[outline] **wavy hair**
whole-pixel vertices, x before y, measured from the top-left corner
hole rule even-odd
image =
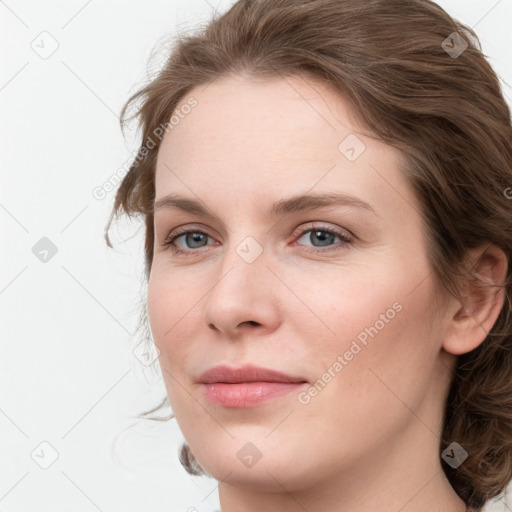
[[[177,36],[167,53],[165,64],[159,73],[127,101],[122,110],[122,127],[128,121],[128,109],[135,106],[135,112],[129,119],[136,119],[143,132],[139,150],[117,191],[105,234],[107,244],[112,247],[108,234],[111,222],[122,214],[142,217],[145,222],[145,273],[149,279],[153,255],[153,204],[155,197],[155,167],[163,126],[167,129],[179,102],[186,99],[194,88],[230,74],[264,77],[290,76],[300,74],[323,80],[351,102],[361,124],[382,141],[402,151],[408,162],[403,174],[418,198],[428,240],[428,256],[436,279],[462,303],[462,284],[469,274],[476,282],[479,278],[461,266],[468,251],[486,242],[496,244],[512,261],[512,132],[510,110],[504,98],[498,78],[482,52],[480,41],[471,28],[454,19],[431,0],[238,0],[225,13],[213,16],[203,28]],[[455,439],[470,455],[456,470],[442,461],[444,472],[455,491],[471,509],[480,510],[488,500],[499,495],[512,478],[512,363],[511,268],[510,264],[502,287],[506,301],[493,327],[479,347],[458,357],[447,398],[439,454]],[[185,442],[180,448],[180,461],[190,474],[205,474]],[[161,404],[138,417],[146,417],[169,403],[166,397]],[[147,326],[147,315],[143,314],[139,327]]]

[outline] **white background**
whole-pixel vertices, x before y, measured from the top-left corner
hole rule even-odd
[[[159,425],[145,420],[129,430],[123,430],[136,422],[135,415],[156,405],[166,393],[157,372],[141,364],[132,352],[138,342],[134,334],[140,301],[143,266],[142,231],[136,221],[112,230],[115,249],[106,248],[102,234],[112,205],[114,191],[100,201],[91,194],[127,162],[136,146],[133,132],[124,140],[117,120],[124,101],[144,83],[150,53],[160,38],[205,22],[215,9],[223,12],[231,3],[212,0],[160,1],[81,0],[36,2],[9,0],[0,3],[0,38],[3,58],[0,73],[0,129],[2,186],[0,192],[2,264],[0,268],[1,347],[0,366],[0,511],[191,511],[210,512],[218,506],[216,480],[189,476],[178,462],[177,451],[183,439],[174,420]],[[438,3],[455,17],[475,28],[486,54],[504,82],[512,85],[512,0],[443,0]],[[31,249],[44,236],[57,247],[57,253],[45,263],[36,258]],[[32,47],[49,50],[52,44],[59,48],[45,60]],[[59,456],[46,470],[39,466],[51,463],[53,449]],[[117,458],[110,453],[117,435]],[[502,502],[491,510],[511,510]],[[504,91],[510,101],[512,90],[504,83]]]

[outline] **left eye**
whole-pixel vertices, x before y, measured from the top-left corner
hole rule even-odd
[[[299,241],[304,238],[312,243],[315,251],[322,252],[321,247],[327,247],[329,251],[331,247],[336,242],[336,238],[340,239],[343,245],[349,245],[354,241],[345,234],[334,230],[321,227],[315,227],[315,228],[303,230],[300,237],[297,241]],[[320,245],[315,245],[316,242]]]

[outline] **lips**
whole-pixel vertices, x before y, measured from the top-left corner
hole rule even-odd
[[[246,365],[240,368],[231,368],[224,365],[220,365],[211,368],[203,373],[199,378],[199,382],[206,384],[219,383],[226,383],[263,382],[290,383],[302,383],[307,382],[305,378],[288,375],[278,371],[250,365]]]
[[[228,408],[244,408],[253,407],[301,389],[308,384],[304,378],[282,373],[274,370],[248,365],[238,368],[232,368],[222,365],[211,368],[202,374],[199,379],[205,396],[212,404]]]

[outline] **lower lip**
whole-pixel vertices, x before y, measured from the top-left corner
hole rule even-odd
[[[244,383],[222,383],[202,384],[206,396],[212,403],[226,407],[239,408],[243,408],[252,407],[298,390],[308,383],[291,383],[269,382],[246,382]]]

